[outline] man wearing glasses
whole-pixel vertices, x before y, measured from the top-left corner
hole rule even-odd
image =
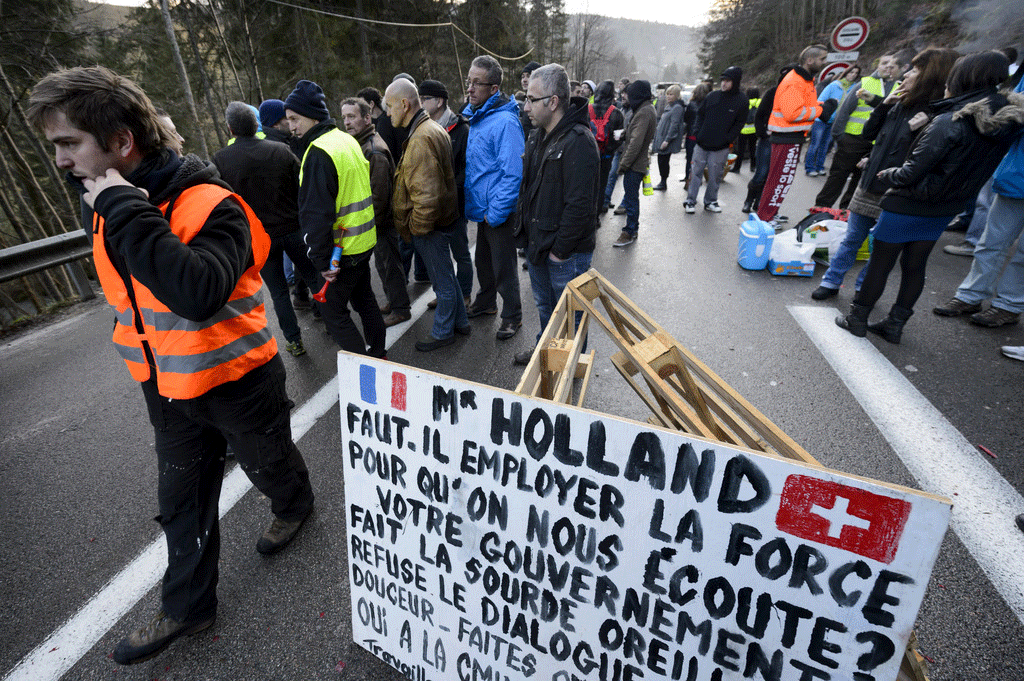
[[[462,113],[470,124],[467,150],[465,184],[466,217],[478,223],[475,263],[480,287],[476,299],[468,310],[468,317],[497,314],[497,294],[502,297],[501,323],[496,335],[500,341],[514,337],[522,323],[522,308],[519,290],[516,249],[513,235],[514,213],[522,177],[522,157],[524,150],[524,137],[518,114],[518,104],[499,90],[503,73],[500,64],[490,56],[482,55],[474,59],[468,72],[467,88],[468,102]]]

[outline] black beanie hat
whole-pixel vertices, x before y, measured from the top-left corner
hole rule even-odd
[[[538,68],[540,68],[541,64],[535,61],[531,61],[525,65],[521,73],[531,74]]]
[[[297,83],[295,88],[285,101],[285,108],[317,121],[323,121],[331,117],[327,108],[325,95],[321,87],[312,81],[302,80]]]
[[[649,81],[643,80],[639,80],[629,83],[626,87],[626,92],[631,103],[639,104],[644,101],[652,99],[652,93]]]
[[[742,68],[735,66],[730,66],[722,73],[721,78],[732,80],[734,89],[738,89],[740,83],[742,78]]]
[[[447,89],[441,82],[434,80],[423,80],[418,87],[418,94],[422,97],[437,97],[444,98],[445,100],[449,99],[449,95]]]

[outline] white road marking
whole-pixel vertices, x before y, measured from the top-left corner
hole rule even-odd
[[[1015,527],[1014,518],[1024,511],[1024,497],[1004,479],[971,443],[866,339],[857,338],[834,325],[836,309],[810,306],[789,306],[789,311],[839,376],[925,492],[946,496],[953,500],[951,527],[1019,620],[1024,624],[1024,595],[1020,582],[1024,569],[1024,535]]]
[[[159,582],[166,568],[166,546],[162,534],[150,544],[77,612],[25,657],[4,677],[4,681],[56,681],[92,649],[100,638],[126,614]],[[297,442],[338,402],[337,374],[291,415],[292,438]],[[253,486],[237,465],[224,478],[219,504],[219,514],[222,518]],[[388,329],[386,347],[390,348],[426,309],[430,288],[417,297],[411,308],[412,320]],[[61,328],[75,320],[69,320],[46,330]]]

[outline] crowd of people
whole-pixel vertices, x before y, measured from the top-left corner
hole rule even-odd
[[[530,62],[519,72],[521,92],[508,95],[505,69],[492,56],[478,55],[468,66],[464,106],[452,109],[448,84],[398,73],[382,92],[370,86],[346,98],[304,78],[284,100],[228,104],[224,116],[232,140],[209,161],[183,151],[183,139],[135,82],[101,67],[78,67],[49,74],[31,92],[29,118],[54,146],[58,165],[82,197],[83,214],[103,291],[116,316],[113,343],[141,388],[156,434],[160,516],[170,555],[157,615],[119,642],[112,658],[125,665],[151,658],[178,638],[210,627],[216,615],[219,484],[229,448],[255,486],[271,500],[273,520],[255,548],[272,554],[289,545],[312,510],[314,497],[306,465],[291,437],[284,365],[267,320],[260,290],[266,282],[288,353],[305,354],[296,310],[310,309],[342,350],[385,358],[386,328],[411,320],[409,281],[429,283],[436,297],[431,332],[414,347],[431,352],[472,334],[470,318],[498,316],[496,339],[511,340],[523,325],[517,252],[524,260],[538,315],[538,339],[567,283],[590,267],[598,229],[621,175],[624,224],[612,247],[628,247],[639,237],[640,188],[656,155],[660,181],[651,191],[667,191],[671,156],[686,151],[684,213],[694,214],[702,185],[704,210],[721,213],[717,192],[735,147],[732,171],[739,172],[748,153],[753,174],[742,210],[776,224],[807,136],[806,175],[821,176],[830,145],[836,150],[817,204],[849,206],[848,232],[813,298],[833,297],[870,231],[874,246],[849,313],[835,322],[858,337],[871,331],[896,344],[922,290],[927,259],[941,231],[961,221],[975,229],[972,271],[937,315],[967,315],[984,327],[1017,323],[1024,304],[1024,95],[1004,89],[1016,56],[992,51],[962,56],[952,50],[928,48],[903,63],[899,54],[885,55],[865,78],[855,66],[821,89],[814,84],[828,50],[813,44],[782,70],[774,87],[741,89],[743,69],[729,66],[717,82],[702,82],[685,102],[678,84],[655,95],[648,80],[573,81],[561,65]],[[867,319],[898,259],[903,270],[895,306],[875,325]],[[469,253],[468,221],[477,223],[475,257]],[[371,258],[383,288],[383,304],[373,290]],[[1003,348],[1007,356],[1024,360],[1024,348]],[[291,294],[285,262],[294,270],[295,294]],[[514,357],[522,365],[532,358],[530,349]]]

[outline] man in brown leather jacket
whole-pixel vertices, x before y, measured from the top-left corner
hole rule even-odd
[[[450,235],[459,217],[459,209],[452,162],[452,148],[448,133],[422,110],[416,87],[410,82],[400,79],[389,85],[384,98],[392,123],[397,128],[408,128],[409,132],[395,178],[392,206],[396,229],[403,239],[410,240],[425,262],[438,303],[430,338],[415,343],[419,351],[429,351],[454,343],[456,332],[468,336],[470,329],[465,305],[450,256]]]

